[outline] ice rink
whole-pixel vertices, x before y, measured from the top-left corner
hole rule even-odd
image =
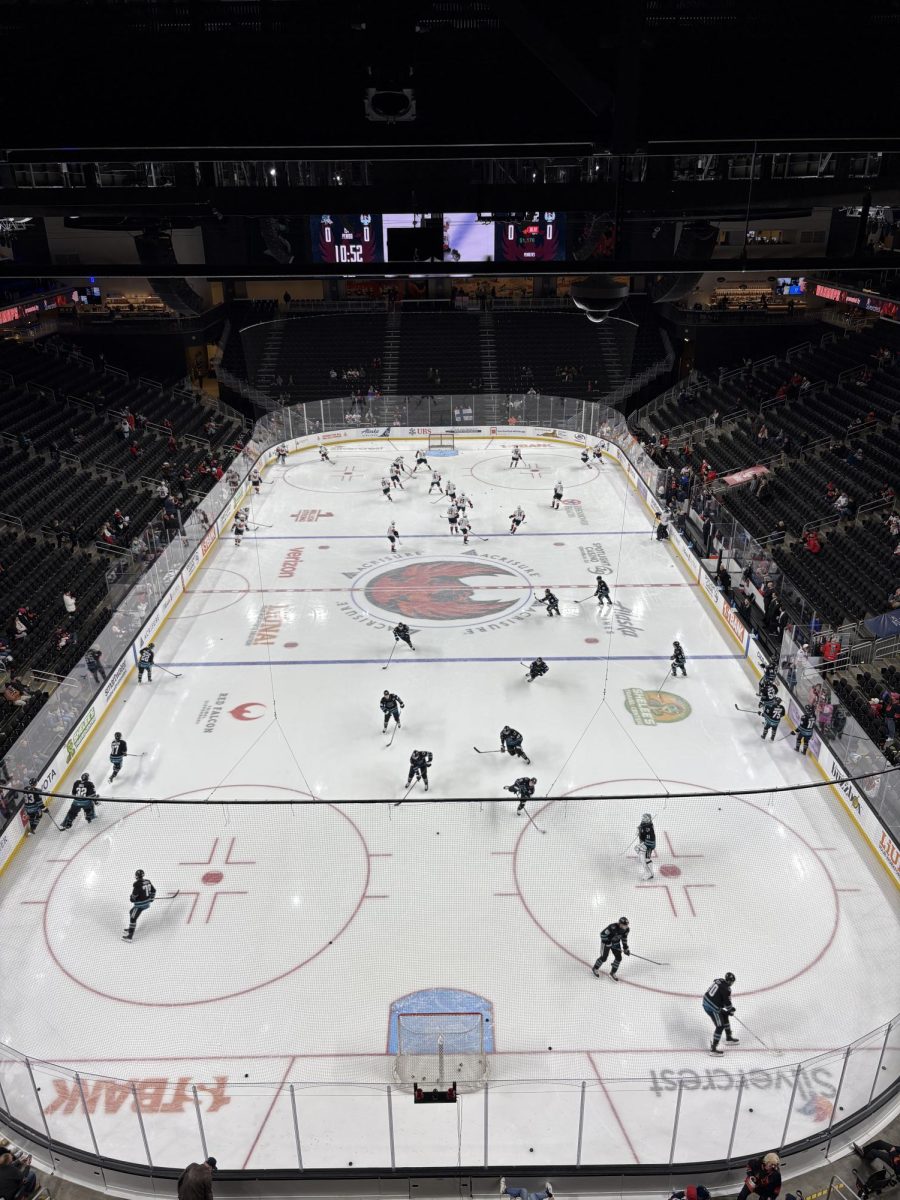
[[[582,1162],[667,1162],[679,1079],[684,1083],[678,1158],[707,1159],[729,1142],[739,1087],[747,1099],[734,1134],[735,1154],[780,1140],[794,1091],[789,1141],[822,1128],[843,1069],[842,1047],[895,1016],[900,984],[896,955],[869,952],[896,942],[898,895],[831,790],[723,797],[715,794],[821,781],[812,763],[795,753],[786,721],[775,744],[761,742],[755,711],[756,675],[669,545],[653,540],[648,512],[612,460],[584,467],[574,447],[523,441],[523,465],[510,469],[510,441],[484,438],[431,459],[472,500],[470,545],[448,532],[445,503],[422,468],[387,500],[379,482],[398,451],[411,468],[419,441],[332,445],[330,464],[308,450],[267,471],[243,545],[224,535],[157,636],[157,666],[151,684],[130,678],[74,765],[124,805],[101,804],[96,822],[59,833],[47,819],[0,880],[5,922],[0,991],[0,1034],[6,1045],[81,1073],[101,1153],[145,1161],[130,1090],[94,1075],[137,1082],[153,1161],[183,1165],[182,1136],[197,1094],[209,1148],[223,1167],[297,1165],[287,1085],[294,1083],[305,1166],[384,1165],[386,1083],[392,1082],[393,1016],[419,1004],[483,1012],[490,1059],[491,1162],[571,1162],[583,1080],[588,1084]],[[403,1091],[393,1098],[398,1165],[481,1162],[483,1093],[464,1096],[458,1111],[416,1108]],[[718,1061],[707,1052],[712,1026],[699,1004],[706,986],[732,970],[737,1015],[752,1028]],[[37,1078],[54,1138],[89,1145],[70,1077],[46,1065]],[[851,1055],[841,1104],[865,1103],[878,1059],[897,1072],[900,1029]],[[631,950],[617,982],[590,974],[601,928],[623,914],[632,922]],[[144,869],[160,895],[129,945],[121,939],[134,869]],[[660,839],[653,880],[645,881],[633,849],[635,826],[649,807]],[[431,791],[416,786],[402,807],[351,801],[402,799],[411,751],[432,750]],[[403,698],[402,726],[389,746],[378,704],[385,687]],[[502,789],[524,773],[538,779],[529,822]],[[521,730],[531,766],[495,752],[504,723]],[[135,755],[109,786],[109,741],[118,729]],[[27,1105],[30,1083],[20,1064],[4,1061],[2,1084]],[[687,652],[687,678],[666,678],[674,638]],[[411,625],[415,652],[400,643],[385,671],[398,619]],[[534,599],[547,585],[560,597],[561,617],[552,619]],[[590,599],[597,572],[610,584],[612,609]],[[529,684],[523,664],[541,654],[551,670]],[[265,806],[263,802],[312,796],[327,804]],[[403,541],[392,555],[384,531],[393,518]],[[527,519],[514,536],[507,516],[520,503]],[[152,804],[164,798],[204,799],[203,807]],[[561,509],[549,505],[555,480],[565,485]],[[822,1055],[798,1076],[792,1064]]]

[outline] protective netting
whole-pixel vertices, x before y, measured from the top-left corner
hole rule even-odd
[[[394,1076],[398,1083],[405,1085],[476,1085],[487,1077],[488,1067],[484,1047],[483,1015],[476,1012],[459,1013],[443,1012],[439,1013],[400,1013],[397,1018],[398,1052],[394,1066]]]

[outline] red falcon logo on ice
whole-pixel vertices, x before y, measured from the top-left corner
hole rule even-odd
[[[370,603],[399,616],[422,620],[453,621],[470,618],[474,621],[503,614],[520,603],[523,580],[519,575],[497,564],[475,559],[470,562],[452,560],[433,562],[412,562],[389,567],[365,584],[364,595]],[[504,597],[476,599],[476,595],[488,588],[510,589],[513,593]],[[486,576],[505,577],[506,584],[473,584],[469,582]]]
[[[263,714],[250,715],[250,710],[257,708],[265,709],[265,705],[259,702],[247,702],[239,705],[229,711],[229,713],[234,719],[242,721],[252,721],[260,718]]]

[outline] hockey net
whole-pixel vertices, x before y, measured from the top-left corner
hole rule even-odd
[[[451,431],[429,431],[428,440],[428,449],[445,448],[455,449],[455,434]]]
[[[397,1054],[394,1065],[394,1077],[399,1084],[413,1086],[448,1086],[453,1083],[472,1089],[483,1084],[488,1074],[488,1060],[484,1050],[484,1016],[476,1011],[450,1013],[400,1013],[397,1017]]]

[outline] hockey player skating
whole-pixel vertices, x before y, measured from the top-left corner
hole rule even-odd
[[[428,494],[430,495],[432,490],[436,487],[439,493],[443,494],[443,489],[441,485],[441,473],[435,469],[432,469],[430,485],[429,484]]]
[[[512,756],[522,758],[526,764],[530,764],[531,760],[527,757],[522,746],[523,738],[520,732],[507,725],[502,728],[500,735],[500,743],[501,751],[506,751]]]
[[[815,709],[809,704],[805,709],[796,729],[795,751],[801,751],[803,755],[807,755],[810,740],[815,730]]]
[[[255,494],[259,496],[261,481],[260,471],[254,467],[250,473],[249,479]]]
[[[581,451],[580,457],[582,464],[589,467],[589,454],[586,448]]]
[[[414,750],[410,757],[410,767],[406,783],[407,787],[417,780],[422,780],[426,793],[429,788],[428,769],[432,764],[433,756],[431,751]]]
[[[127,743],[120,732],[116,731],[111,746],[109,758],[112,765],[112,771],[109,777],[109,782],[112,782],[120,772],[124,758],[127,754]]]
[[[598,601],[598,605],[601,606],[607,602],[612,608],[613,604],[611,599],[610,590],[606,582],[603,578],[598,576],[596,582],[596,586],[594,594]]]
[[[416,460],[414,470],[415,473],[421,465],[427,469],[428,465],[427,457],[424,450],[418,449],[416,452]]]
[[[402,640],[408,645],[411,650],[415,649],[411,642],[410,634],[410,630],[407,624],[401,622],[396,625],[393,630],[395,641]]]
[[[603,929],[601,933],[601,953],[591,969],[594,975],[599,977],[600,969],[611,953],[614,960],[610,970],[611,978],[616,979],[623,953],[628,957],[631,953],[627,943],[630,930],[628,918],[623,916]]]
[[[149,908],[156,896],[156,889],[150,880],[145,878],[143,870],[137,870],[130,897],[131,908],[129,914],[129,924],[123,932],[122,938],[129,941],[133,940],[137,921],[141,913]]]
[[[559,509],[561,501],[563,497],[563,486],[561,481],[557,481],[554,485],[551,507],[554,509]]]
[[[515,445],[512,450],[511,457],[510,468],[516,468],[522,460],[522,455],[519,446]]]
[[[471,530],[471,525],[468,516],[464,513],[458,518],[458,527],[463,539],[463,544],[468,546],[468,541]]]
[[[392,521],[388,527],[386,533],[391,549],[391,553],[396,553],[396,547],[400,540],[400,536],[397,530],[395,523]]]
[[[283,467],[286,463],[287,454],[287,450],[284,445],[280,445],[275,448],[275,452],[278,465]]]
[[[451,480],[447,480],[444,485],[444,489],[446,496],[452,501],[456,503],[457,491],[455,483]]]
[[[511,526],[510,531],[511,535],[516,533],[519,527],[525,520],[525,514],[521,506],[518,506],[513,514],[510,514]]]
[[[243,537],[247,531],[247,519],[242,510],[236,516],[233,525],[234,544],[237,548],[241,545]]]
[[[449,531],[451,535],[456,535],[459,513],[457,506],[455,504],[451,504],[445,513],[448,521]]]
[[[651,813],[643,813],[637,832],[638,840],[638,854],[643,854],[644,876],[646,880],[653,879],[652,854],[656,847],[656,836]]]
[[[671,672],[673,677],[676,677],[679,669],[682,671],[682,675],[686,677],[686,661],[684,652],[679,641],[673,641],[673,650],[671,658]]]
[[[84,772],[72,787],[73,801],[61,825],[61,829],[70,829],[79,813],[83,813],[89,825],[96,817],[95,805],[98,801],[96,789],[88,773]]]
[[[771,741],[775,741],[779,723],[786,713],[785,707],[776,692],[774,697],[764,703],[762,711],[763,723],[762,740],[766,739],[767,735],[771,732]]]
[[[722,978],[716,978],[704,994],[702,1002],[703,1009],[714,1023],[714,1032],[710,1047],[711,1053],[721,1056],[724,1052],[719,1045],[723,1032],[727,1043],[737,1044],[739,1039],[734,1037],[730,1025],[730,1017],[736,1012],[732,1002],[732,986],[735,981],[734,973],[728,972]]]
[[[386,689],[380,701],[380,707],[383,714],[383,732],[387,731],[390,717],[393,717],[396,727],[400,727],[400,710],[404,707],[404,702],[395,694]]]
[[[35,833],[40,819],[47,810],[44,797],[37,787],[37,780],[33,777],[23,792],[23,804],[28,823],[27,836]]]
[[[320,461],[325,462],[331,462],[328,449],[326,446],[320,446],[319,449]]]
[[[592,451],[592,456],[598,466],[603,466],[603,453],[599,445],[595,445]]]
[[[392,498],[390,494],[391,488],[391,481],[387,476],[381,478],[381,486],[383,494],[388,500],[392,502]]]
[[[549,588],[546,588],[543,597],[537,597],[538,602],[546,605],[547,616],[560,615],[559,604],[558,598],[551,592]]]
[[[767,676],[763,676],[760,681],[758,687],[758,708],[761,713],[764,707],[778,697],[777,687],[773,679]]]
[[[533,777],[521,777],[515,781],[513,785],[505,786],[503,790],[507,790],[517,796],[519,803],[516,811],[516,815],[520,815],[524,811],[527,800],[533,797],[536,787],[537,780]]]
[[[538,657],[530,664],[529,673],[526,677],[528,682],[547,674],[549,670],[549,668],[542,658]]]
[[[393,487],[404,490],[401,480],[402,463],[402,459],[397,459],[392,464],[390,468],[389,475],[390,481]]]
[[[455,498],[455,501],[460,512],[463,512],[470,508],[474,507],[473,502],[468,497],[464,491],[459,491]]]
[[[152,670],[155,659],[155,643],[150,642],[140,650],[138,657],[138,683],[142,683],[144,672],[147,674],[148,682],[152,682]]]

